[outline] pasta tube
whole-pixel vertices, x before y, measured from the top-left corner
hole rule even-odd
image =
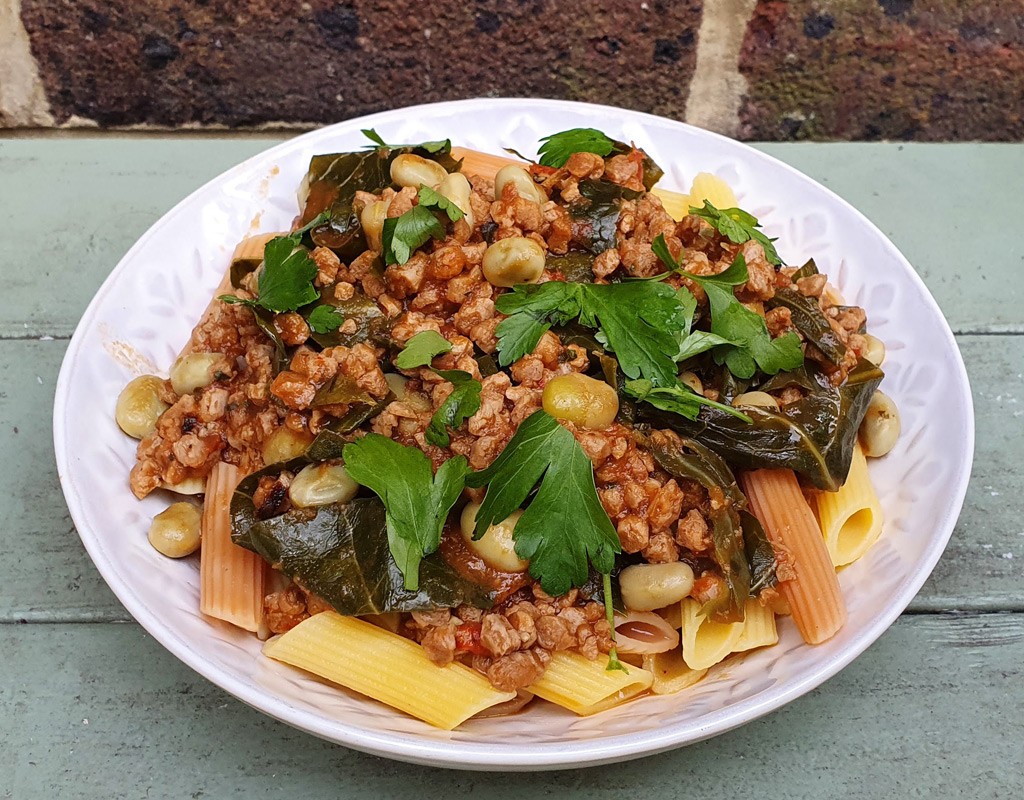
[[[257,555],[233,543],[230,538],[231,530],[230,504],[233,492],[240,479],[238,467],[224,462],[218,462],[211,471],[208,480],[202,520],[202,535],[200,557],[200,610],[203,614],[228,622],[246,630],[257,632],[262,622],[266,563]]]
[[[653,675],[653,682],[651,688],[652,693],[657,695],[674,694],[699,682],[707,673],[707,669],[693,670],[684,661],[681,648],[676,648],[670,651],[643,656],[643,667]]]
[[[814,498],[817,508],[818,517],[832,563],[837,567],[847,565],[860,558],[880,536],[883,523],[883,515],[880,503],[870,480],[865,456],[859,442],[855,448],[849,474],[843,486],[837,492],[816,492]]]
[[[681,621],[682,657],[686,665],[693,670],[704,670],[720,662],[734,650],[743,632],[744,622],[722,623],[707,619],[701,612],[701,606],[697,601],[687,598],[682,601],[681,610]]]
[[[615,706],[649,689],[654,679],[651,673],[639,667],[627,667],[628,673],[621,670],[607,670],[607,657],[601,657],[593,662],[576,652],[559,651],[554,653],[544,675],[529,687],[529,691],[540,697],[582,716],[587,716]]]
[[[834,568],[816,519],[803,494],[792,470],[778,469],[770,470],[764,469],[741,474],[740,480],[752,511],[762,524],[773,545],[787,554],[795,575],[793,579],[780,582],[779,591],[788,603],[795,622],[805,642],[816,644],[831,638],[846,621],[846,610]]]
[[[511,164],[526,166],[522,160],[496,155],[459,147],[452,147],[451,156],[457,160],[462,159],[461,171],[468,176],[474,175],[491,178],[503,167]],[[665,209],[673,219],[679,220],[689,212],[690,196],[656,187],[650,192],[660,198]]]
[[[328,611],[311,616],[283,635],[273,638],[264,645],[263,651],[268,657],[304,670],[382,702],[439,728],[450,730],[484,709],[516,698],[516,692],[502,692],[494,688],[484,676],[458,662],[438,667],[416,643],[363,620]]]
[[[742,632],[734,647],[734,652],[740,652],[764,646],[773,645],[779,641],[774,613],[768,608],[761,606],[758,601],[751,599],[746,604]]]

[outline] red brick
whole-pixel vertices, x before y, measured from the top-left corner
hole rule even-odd
[[[1024,0],[845,0],[841,2],[761,0],[749,25],[739,66],[749,82],[749,91],[741,111],[742,137],[770,140],[795,138],[946,140],[1019,140],[1024,138]]]
[[[681,118],[694,65],[701,0],[626,2],[619,0],[581,0],[575,3],[438,0],[429,3],[406,0],[295,3],[264,0],[210,0],[190,2],[111,0],[22,0],[22,15],[57,122],[76,115],[110,126],[144,123],[169,126],[191,123],[243,126],[266,122],[327,123],[362,114],[417,103],[485,95],[529,95],[603,102]]]

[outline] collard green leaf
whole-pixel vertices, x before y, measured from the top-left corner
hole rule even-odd
[[[235,492],[232,503],[232,541],[258,554],[283,572],[322,598],[343,616],[433,610],[465,604],[480,608],[490,608],[493,599],[486,589],[463,578],[436,553],[424,558],[419,566],[419,587],[414,591],[405,589],[402,575],[389,551],[384,506],[378,498],[357,498],[347,503],[318,507],[311,518],[309,510],[294,511],[264,520],[257,519],[252,497],[263,471],[244,480]]]
[[[805,296],[792,288],[777,289],[774,296],[767,304],[769,308],[784,307],[790,310],[793,324],[806,340],[812,343],[834,364],[840,365],[846,352],[846,348],[830,325],[819,305],[817,298]]]
[[[274,348],[274,357],[273,361],[275,374],[288,368],[289,360],[284,343],[273,322],[274,314],[262,308],[251,306],[257,327],[272,341]]]
[[[377,401],[375,397],[357,385],[356,381],[348,375],[339,371],[331,381],[325,384],[317,391],[311,404],[315,408],[332,405],[342,404],[357,405],[374,405]]]
[[[341,346],[351,347],[358,343],[369,342],[374,345],[385,346],[390,343],[390,327],[387,318],[373,299],[360,292],[345,300],[323,300],[317,305],[304,308],[301,312],[308,322],[314,310],[322,306],[328,306],[330,311],[342,317],[344,321],[355,320],[356,329],[350,333],[343,333],[341,327],[323,332],[312,329],[311,338],[322,348]],[[334,291],[326,289],[323,295],[332,296]]]
[[[743,534],[745,552],[750,572],[750,595],[756,598],[764,588],[774,587],[777,582],[776,570],[777,566],[777,557],[773,547],[758,519],[748,511],[742,509],[740,516]]]
[[[710,618],[720,622],[734,622],[743,620],[746,601],[750,595],[750,573],[739,512],[745,504],[745,500],[730,469],[718,455],[698,442],[657,432],[647,440],[646,445],[658,464],[673,477],[698,481],[707,491],[710,498],[710,517],[712,525],[713,557],[727,584],[728,592],[722,597],[710,602],[703,610]]]
[[[823,375],[813,372],[816,388],[799,401],[787,405],[777,412],[762,408],[745,408],[753,423],[747,424],[715,408],[705,408],[695,421],[645,406],[639,407],[642,417],[655,427],[672,429],[684,435],[697,438],[722,456],[734,467],[743,469],[792,468],[820,490],[835,491],[846,481],[859,428],[871,397],[883,376],[881,370],[863,359],[841,387],[831,387]]]
[[[568,205],[573,227],[572,242],[575,249],[582,249],[596,256],[617,246],[616,232],[623,199],[635,200],[640,194],[606,180],[582,180],[578,186],[581,198]]]
[[[391,147],[377,147],[357,152],[317,155],[312,158],[304,183],[306,195],[302,216],[302,222],[309,222],[325,211],[329,212],[329,219],[313,228],[310,234],[314,244],[329,247],[345,260],[352,258],[366,249],[366,241],[353,202],[357,190],[376,193],[391,185],[390,166],[395,157],[403,153],[413,153],[438,162],[449,171],[458,170],[460,163],[451,158],[450,146],[432,151],[418,146]]]
[[[549,253],[546,258],[545,268],[550,271],[561,273],[565,281],[575,283],[593,283],[595,278],[593,271],[594,255],[588,252],[574,251],[559,255]]]

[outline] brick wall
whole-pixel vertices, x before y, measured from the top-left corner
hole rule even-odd
[[[750,140],[807,139],[1024,140],[1024,0],[504,0],[345,0],[283,0],[0,0],[0,127],[310,127],[396,106],[482,95],[532,95],[608,103],[670,116]]]

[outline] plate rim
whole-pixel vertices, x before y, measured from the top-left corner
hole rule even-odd
[[[59,480],[78,535],[101,576],[134,619],[165,648],[194,671],[248,705],[284,723],[333,742],[374,755],[425,765],[482,770],[536,770],[586,767],[643,757],[711,738],[776,710],[825,682],[858,657],[896,621],[931,574],[948,543],[963,507],[974,459],[975,419],[972,394],[964,360],[947,320],[927,286],[902,252],[871,220],[834,191],[786,163],[743,142],[666,117],[604,105],[552,99],[503,97],[457,100],[391,109],[317,128],[260,151],[202,184],[159,217],[131,246],[99,287],[77,324],[64,357],[55,387],[53,441]],[[847,647],[816,669],[787,682],[781,689],[770,689],[705,715],[699,724],[676,730],[621,734],[564,745],[506,745],[501,743],[443,742],[401,733],[381,733],[334,720],[331,724],[282,698],[241,682],[236,676],[207,660],[162,623],[159,615],[151,614],[128,582],[121,581],[100,537],[86,527],[78,489],[70,482],[70,455],[67,451],[68,394],[77,356],[102,300],[142,247],[199,195],[240,172],[337,129],[380,125],[425,109],[435,112],[555,110],[568,108],[588,114],[682,126],[697,136],[709,137],[764,160],[825,192],[885,243],[942,324],[943,336],[957,373],[955,382],[967,424],[961,432],[966,458],[956,463],[951,501],[941,522],[942,536],[929,538],[924,555],[879,616],[857,634]],[[445,756],[456,751],[456,759]]]

